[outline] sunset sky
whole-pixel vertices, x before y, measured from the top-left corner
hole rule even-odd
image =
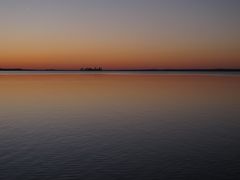
[[[0,0],[0,68],[54,68],[77,69],[84,67],[89,67],[100,66],[106,69],[158,68],[240,68],[240,0]]]

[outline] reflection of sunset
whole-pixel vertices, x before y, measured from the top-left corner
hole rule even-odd
[[[89,179],[115,179],[150,179],[178,179],[182,177],[186,179],[217,179],[221,177],[228,180],[229,174],[237,180],[239,163],[238,158],[240,149],[239,142],[240,136],[239,132],[240,106],[240,78],[239,73],[196,73],[128,72],[23,72],[8,72],[0,72],[0,136],[1,140],[0,159],[4,164],[0,173],[2,179],[41,179]],[[216,168],[216,174],[209,173],[209,168],[213,173]],[[232,163],[226,163],[226,159]],[[162,167],[164,171],[158,170]]]
[[[240,81],[239,76],[233,77],[235,76],[226,77],[206,75],[186,75],[173,74],[169,75],[159,74],[130,74],[126,73],[127,74],[47,74],[32,74],[6,75],[2,74],[0,77],[0,84],[1,88],[0,92],[2,101],[12,105],[18,103],[20,104],[30,102],[37,100],[39,104],[57,104],[61,102],[62,104],[75,103],[91,104],[93,100],[100,104],[105,101],[113,102],[124,102],[132,97],[136,97],[131,103],[145,102],[146,103],[166,103],[171,99],[173,102],[174,100],[187,102],[192,100],[196,101],[205,101],[206,91],[214,100],[211,101],[223,100],[228,101],[235,101],[230,98],[228,93],[223,93],[223,91],[227,91],[232,88],[234,91],[238,92],[240,85],[235,83]],[[221,91],[217,91],[217,89],[221,89]],[[193,91],[197,94],[192,94]],[[157,93],[160,96],[156,96]]]

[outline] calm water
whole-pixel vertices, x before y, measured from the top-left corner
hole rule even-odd
[[[130,73],[68,74],[60,73],[54,74],[34,73],[0,73],[0,180],[21,179],[28,180],[37,179],[94,179],[100,180],[111,179],[194,179],[237,179],[240,175],[240,74],[150,74]]]

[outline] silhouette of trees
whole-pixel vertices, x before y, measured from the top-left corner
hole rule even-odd
[[[80,71],[102,71],[103,70],[102,67],[93,67],[95,68],[88,67],[84,67],[86,68],[81,68]]]

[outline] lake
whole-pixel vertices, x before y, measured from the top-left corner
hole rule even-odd
[[[22,179],[26,180],[39,179],[59,180],[72,179],[96,180],[117,179],[151,179],[237,179],[240,175],[240,73],[134,73],[126,72],[72,73],[58,72],[52,73],[40,72],[36,73],[26,72],[0,72],[0,180]]]

